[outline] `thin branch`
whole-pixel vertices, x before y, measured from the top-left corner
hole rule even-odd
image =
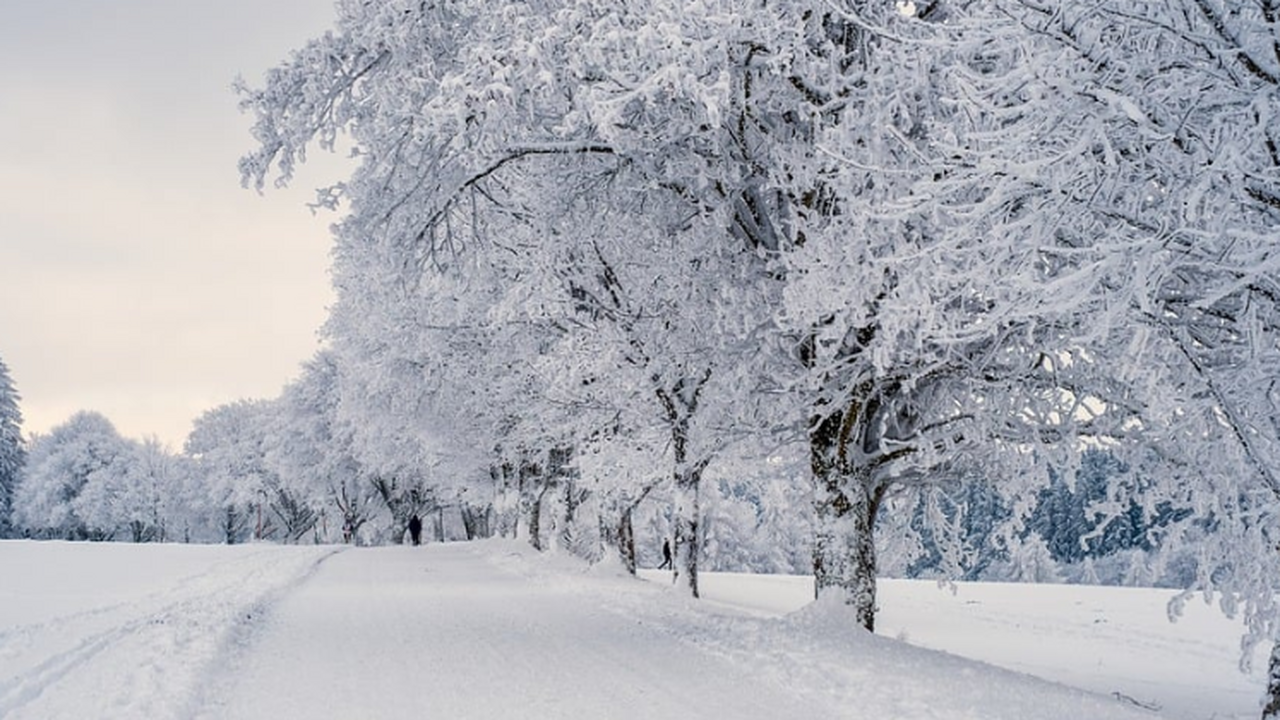
[[[1264,68],[1244,47],[1240,41],[1227,25],[1225,20],[1217,10],[1210,4],[1209,0],[1195,0],[1196,4],[1220,38],[1235,50],[1235,56],[1244,68],[1261,80],[1273,85],[1280,84],[1280,77]]]
[[[436,211],[427,220],[415,238],[415,242],[422,242],[452,208],[458,197],[466,191],[511,163],[533,156],[550,155],[615,154],[614,149],[608,145],[589,142],[539,144],[513,148],[505,155],[466,179],[455,187]]]

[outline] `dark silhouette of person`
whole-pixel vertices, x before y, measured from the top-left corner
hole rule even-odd
[[[422,522],[418,515],[414,514],[409,520],[408,527],[410,533],[412,544],[417,547],[421,542]]]
[[[668,569],[672,568],[672,554],[669,540],[664,539],[662,550],[663,556],[663,562],[658,567],[658,569]]]

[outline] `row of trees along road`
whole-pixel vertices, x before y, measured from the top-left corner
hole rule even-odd
[[[456,477],[497,498],[495,524],[508,528],[551,492],[569,509],[561,531],[593,532],[631,562],[632,511],[659,485],[670,492],[680,584],[696,596],[701,477],[716,462],[798,442],[808,446],[817,593],[840,593],[868,629],[875,625],[876,519],[902,489],[926,488],[980,471],[1025,510],[1052,466],[1069,477],[1082,449],[1102,446],[1148,480],[1113,499],[1117,511],[1192,508],[1159,525],[1162,544],[1196,538],[1200,560],[1195,586],[1244,611],[1253,641],[1277,639],[1275,580],[1280,454],[1277,227],[1280,216],[1280,3],[1176,0],[1153,3],[1013,0],[707,2],[534,0],[518,3],[340,0],[336,30],[300,48],[257,88],[240,88],[259,146],[241,161],[246,184],[286,183],[309,148],[349,141],[361,162],[349,180],[319,193],[318,204],[348,210],[334,232],[337,300],[327,327],[340,380],[336,410],[352,459],[371,474],[409,484]],[[588,476],[581,468],[616,466],[629,456],[665,470]],[[1280,716],[1280,677],[1275,674],[1267,717]]]

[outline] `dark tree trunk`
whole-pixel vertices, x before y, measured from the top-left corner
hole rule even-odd
[[[226,545],[231,545],[239,542],[247,524],[248,516],[244,513],[234,504],[227,504],[224,508],[222,528]]]
[[[700,554],[700,535],[699,531],[700,507],[699,486],[702,467],[687,468],[677,470],[675,494],[675,513],[673,570],[676,582],[682,584],[694,598],[700,597],[698,582],[698,561]]]
[[[574,525],[578,508],[580,504],[580,497],[571,479],[566,479],[564,483],[563,514],[558,533],[558,541],[561,547],[566,550],[572,550],[574,543]]]
[[[276,488],[274,501],[270,506],[271,513],[281,522],[284,532],[284,541],[289,544],[298,542],[317,525],[319,516],[312,507],[282,488]],[[271,520],[268,516],[268,527]]]
[[[633,520],[635,511],[648,495],[659,484],[655,482],[646,486],[636,499],[625,499],[621,504],[621,508],[616,523],[610,524],[601,518],[601,536],[605,543],[615,548],[624,566],[630,574],[635,575],[638,567]]]
[[[563,487],[563,512],[561,516],[556,539],[560,546],[565,549],[591,559],[591,550],[580,543],[582,539],[577,516],[579,509],[590,497],[590,490],[582,488],[577,481],[578,477],[577,472],[571,465],[574,457],[574,448],[561,446],[552,448],[548,453],[547,468],[548,483],[558,488]]]
[[[476,539],[476,528],[473,514],[469,507],[463,505],[459,510],[464,532],[465,539],[469,541]]]
[[[1262,715],[1262,720],[1280,720],[1280,641],[1273,644],[1268,665],[1268,676],[1267,693],[1265,699],[1265,704]]]
[[[531,460],[527,452],[521,451],[515,466],[515,471],[519,493],[519,508],[518,515],[524,515],[530,545],[541,552],[545,547],[541,535],[541,520],[543,500],[548,490],[549,479],[543,474],[543,468]]]
[[[879,504],[878,493],[868,494],[866,486],[856,478],[838,475],[819,482],[820,488],[815,489],[815,535],[814,556],[815,596],[834,591],[843,593],[847,604],[854,608],[858,623],[870,631],[874,631],[877,581],[877,562],[874,538],[874,526]]]
[[[551,485],[547,484],[543,484],[538,492],[530,503],[528,521],[529,541],[531,546],[536,550],[541,551],[545,550],[545,544],[541,536],[541,518],[544,500]]]
[[[393,544],[400,545],[404,543],[410,511],[408,504],[404,500],[398,486],[398,480],[378,477],[373,479],[372,483],[382,499],[392,517],[392,529],[391,540]]]
[[[624,566],[631,575],[635,575],[637,570],[637,563],[633,521],[633,515],[634,505],[625,509],[617,525],[617,549]]]
[[[490,520],[492,513],[492,506],[476,506],[464,502],[459,509],[459,515],[463,525],[465,536],[468,541],[476,539],[492,537],[492,533]],[[437,525],[437,535],[443,541],[443,510],[441,507]]]
[[[815,540],[813,561],[816,597],[835,591],[843,594],[845,602],[854,609],[858,623],[871,632],[875,630],[877,564],[874,534],[875,523],[884,492],[874,477],[874,470],[862,461],[861,452],[865,444],[859,440],[867,425],[862,416],[863,404],[855,399],[844,411],[815,416],[810,429],[811,468],[814,482]]]
[[[362,502],[359,492],[350,493],[345,482],[332,493],[333,501],[340,511],[342,519],[342,538],[344,544],[351,544],[358,540],[357,534],[359,530],[368,519],[369,508]]]
[[[673,475],[674,485],[674,580],[685,587],[694,599],[699,597],[697,566],[700,554],[700,538],[699,527],[700,509],[699,488],[702,473],[711,460],[708,456],[695,461],[691,460],[689,449],[691,421],[699,406],[701,393],[711,375],[709,370],[697,378],[682,378],[669,389],[659,386],[655,391],[664,410],[670,431],[675,464]]]

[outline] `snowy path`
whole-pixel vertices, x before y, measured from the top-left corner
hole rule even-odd
[[[0,541],[0,717],[4,720],[231,720],[304,718],[577,718],[997,720],[1151,720],[1160,716],[1110,698],[1111,683],[1095,687],[1098,695],[863,632],[842,603],[812,603],[786,616],[764,616],[680,596],[664,578],[642,583],[606,565],[591,567],[565,555],[534,553],[525,542],[496,541],[417,548],[338,549],[321,547],[132,545]],[[989,626],[944,609],[935,588],[899,618],[927,639],[937,634],[932,625],[950,625],[959,651],[982,646],[1045,645],[1075,634],[1064,589],[1041,588],[1031,615],[993,616]],[[724,597],[736,605],[768,604],[769,586],[791,586],[793,578],[737,578],[742,590]],[[1099,636],[1118,658],[1141,665],[1120,650],[1147,632],[1135,619]],[[1193,638],[1159,634],[1171,664],[1200,652]],[[1021,590],[993,587],[981,606],[1027,608]],[[1095,674],[1082,654],[1062,667]],[[1188,705],[1169,717],[1201,720]],[[1231,717],[1253,717],[1255,712],[1240,704]],[[1037,620],[1030,637],[1023,620]]]
[[[212,701],[203,716],[210,718],[356,717],[667,718],[830,717],[828,712],[753,672],[750,668],[697,650],[661,631],[602,608],[571,586],[542,584],[492,565],[466,545],[348,551],[327,561],[315,576],[278,606],[259,641],[240,663],[221,700]]]
[[[1157,716],[1104,698],[957,658],[919,649],[850,629],[847,608],[818,607],[781,620],[753,618],[688,600],[662,586],[584,568],[574,560],[536,555],[521,543],[492,541],[486,543],[352,550],[333,557],[271,611],[253,640],[225,663],[236,670],[210,689],[199,720],[311,717],[374,718],[678,718],[682,720],[742,718],[927,718],[1147,720]]]

